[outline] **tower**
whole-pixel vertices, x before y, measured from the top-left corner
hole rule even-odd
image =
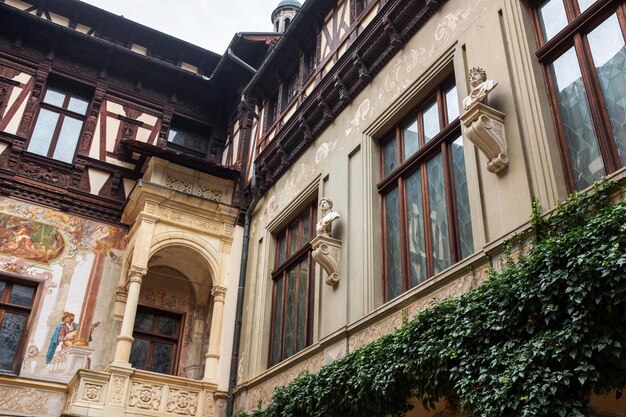
[[[300,1],[294,0],[282,0],[277,6],[272,13],[271,18],[273,26],[275,32],[279,33],[283,33],[287,28],[301,7]]]

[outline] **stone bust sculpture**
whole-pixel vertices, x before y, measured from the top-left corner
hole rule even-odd
[[[469,71],[468,80],[472,89],[469,95],[463,101],[463,107],[465,111],[476,102],[486,103],[489,93],[499,84],[493,80],[488,80],[485,71],[479,67],[474,67]]]
[[[318,236],[330,237],[332,222],[340,217],[338,213],[334,211],[332,211],[333,203],[331,200],[324,198],[320,200],[319,207],[321,213],[321,217],[316,226],[316,232]]]

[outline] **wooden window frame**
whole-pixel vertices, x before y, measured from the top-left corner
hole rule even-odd
[[[565,180],[569,193],[577,190],[569,152],[569,146],[559,108],[555,83],[551,72],[550,65],[570,48],[574,47],[580,68],[587,97],[587,103],[598,143],[599,150],[606,174],[609,175],[622,167],[610,120],[597,74],[586,35],[615,13],[617,17],[624,36],[626,39],[626,3],[619,0],[598,0],[581,14],[577,0],[563,0],[568,21],[568,25],[546,42],[544,40],[539,12],[539,7],[544,1],[534,0],[531,9],[536,41],[539,48],[535,53],[541,65],[546,86],[548,93],[551,112],[556,131],[558,145],[565,174]]]
[[[307,336],[306,346],[311,345],[313,334],[313,299],[315,287],[315,263],[312,257],[311,242],[315,235],[315,226],[317,219],[317,201],[313,201],[293,220],[276,234],[276,246],[274,263],[275,268],[271,273],[273,283],[272,294],[272,302],[268,356],[268,364],[272,367],[298,352],[295,336],[293,340],[293,354],[285,357],[284,347],[287,295],[289,280],[289,272],[308,259],[308,265],[309,269],[306,314],[306,327],[305,332]],[[281,345],[280,354],[276,361],[272,363],[272,349],[276,336],[274,332],[274,325],[276,318],[277,308],[281,308],[280,315],[282,334],[280,335]],[[309,218],[309,229],[310,239],[302,243],[303,219],[308,212]],[[291,231],[292,226],[298,223],[298,234],[296,238],[300,245],[290,254],[290,248],[293,237]],[[277,306],[277,291],[278,283],[280,279],[284,280],[282,302],[281,306]],[[285,259],[280,261],[280,241],[284,238],[285,245]],[[299,269],[296,276],[296,295],[298,293],[300,278]],[[297,304],[295,308],[296,313],[294,329],[298,329]]]
[[[180,345],[182,340],[185,320],[185,314],[178,312],[167,310],[146,305],[140,304],[137,309],[152,313],[154,316],[151,326],[151,331],[149,332],[133,329],[133,338],[145,340],[149,341],[148,352],[145,358],[145,364],[151,366],[155,342],[173,342],[174,346],[174,351],[170,360],[170,371],[166,375],[177,375],[181,349]],[[156,332],[156,327],[159,321],[155,318],[165,316],[171,317],[175,316],[179,318],[178,332],[173,336],[169,336],[161,335]],[[157,372],[141,368],[136,368],[152,372]]]
[[[84,123],[90,110],[92,100],[88,98],[89,94],[82,96],[79,94],[86,91],[86,87],[77,87],[62,81],[60,82],[52,82],[52,85],[62,91],[66,92],[65,98],[61,108],[49,103],[43,102],[50,86],[50,82],[47,83],[45,88],[42,92],[38,105],[37,115],[34,120],[30,129],[29,141],[26,145],[27,152],[30,146],[37,123],[42,109],[57,113],[59,117],[55,126],[47,154],[42,156],[58,161],[62,163],[68,162],[57,160],[53,158],[54,153],[58,144],[60,133],[64,123],[65,118],[69,117],[80,120],[82,124],[81,128],[78,134],[78,138],[76,147],[72,161],[76,158],[76,150],[80,145],[84,128]],[[70,99],[75,96],[84,98],[90,101],[84,114],[77,113],[68,109]]]
[[[4,370],[0,369],[0,375],[18,375],[25,351],[29,333],[32,323],[32,318],[35,314],[35,309],[39,304],[41,290],[39,292],[40,282],[16,277],[5,274],[0,274],[0,280],[8,284],[0,294],[0,325],[3,321],[4,315],[7,311],[27,315],[27,318],[18,347],[14,354],[12,366],[10,370]],[[6,290],[16,284],[33,288],[34,292],[31,305],[29,307],[12,304],[8,304],[8,300],[10,292]]]
[[[387,262],[387,233],[385,196],[394,189],[398,189],[399,201],[401,256],[401,268],[402,294],[412,287],[411,282],[406,185],[406,179],[420,169],[421,174],[422,206],[425,220],[429,218],[430,208],[428,186],[427,163],[439,153],[442,158],[450,250],[451,265],[462,260],[459,238],[459,228],[457,222],[457,208],[450,145],[462,135],[459,117],[448,121],[446,93],[451,87],[456,85],[453,76],[438,85],[435,91],[427,96],[384,136],[384,140],[380,142],[381,150],[380,155],[381,181],[376,185],[380,196],[383,256],[383,277],[382,281],[384,301],[390,301]],[[424,145],[423,109],[435,100],[437,101],[440,131]],[[403,126],[412,120],[417,120],[419,150],[405,159]],[[424,221],[424,240],[426,256],[427,279],[435,275],[430,221]],[[396,140],[397,152],[397,167],[385,177],[384,170],[384,144]]]

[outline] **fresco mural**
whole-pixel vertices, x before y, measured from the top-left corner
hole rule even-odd
[[[65,243],[61,235],[54,226],[48,225],[44,223],[26,220],[7,214],[0,214],[0,253],[7,254],[24,259],[48,264],[58,258],[63,252],[65,248]]]
[[[116,335],[120,323],[112,319],[118,280],[121,272],[121,263],[126,243],[126,229],[97,222],[60,212],[6,198],[0,198],[0,271],[21,275],[39,281],[39,301],[33,308],[31,315],[31,328],[20,374],[25,377],[29,376],[58,381],[68,381],[78,366],[102,370],[112,359]]]

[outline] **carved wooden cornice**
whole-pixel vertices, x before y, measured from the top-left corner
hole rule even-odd
[[[325,129],[351,102],[383,68],[420,27],[425,23],[446,0],[389,0],[379,11],[375,18],[359,36],[299,107],[273,139],[257,158],[257,186],[259,194],[264,194],[282,175]]]

